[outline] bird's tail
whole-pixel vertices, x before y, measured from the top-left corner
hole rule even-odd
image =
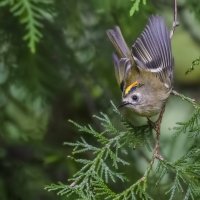
[[[117,54],[119,58],[129,58],[129,60],[132,56],[131,57],[131,52],[128,47],[122,35],[120,28],[117,26],[116,26],[112,29],[110,29],[106,31],[107,34],[109,38],[116,50]]]

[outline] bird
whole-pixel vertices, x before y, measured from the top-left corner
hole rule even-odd
[[[122,101],[119,108],[125,107],[129,109],[140,116],[149,117],[156,115],[160,113],[169,97],[173,87],[173,79],[174,59],[172,54],[171,39],[171,32],[175,30],[170,31],[166,25],[164,20],[161,16],[155,15],[151,15],[144,29],[137,39],[132,44],[131,48],[129,48],[118,26],[115,27],[106,31],[108,37],[115,49],[112,57],[114,64],[116,78],[122,93]]]

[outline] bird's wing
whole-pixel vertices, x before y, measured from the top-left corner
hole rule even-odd
[[[109,38],[116,50],[116,53],[113,54],[113,60],[115,68],[115,72],[117,81],[122,89],[124,80],[126,79],[127,73],[130,69],[134,62],[132,55],[132,54],[125,41],[122,35],[120,28],[117,26],[116,26],[112,29],[110,29],[106,31],[107,34]]]
[[[119,57],[120,58],[130,58],[131,56],[131,52],[126,43],[122,35],[120,28],[117,26],[116,26],[112,29],[110,29],[106,31],[106,32],[108,36],[108,37],[112,43],[116,50],[117,54]]]
[[[170,33],[165,24],[164,20],[159,16],[151,16],[144,30],[134,43],[132,47],[132,52],[134,59],[137,64],[137,66],[140,70],[144,70],[149,71],[158,75],[162,82],[170,82],[171,85],[171,83],[173,72],[173,60],[171,46]]]

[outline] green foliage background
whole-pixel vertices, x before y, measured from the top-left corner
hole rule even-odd
[[[116,83],[111,58],[112,48],[104,31],[116,24],[120,26],[129,45],[130,45],[142,30],[150,13],[162,14],[170,28],[172,20],[172,4],[168,1],[148,0],[150,1],[94,0],[81,1],[77,0],[0,0],[0,118],[1,122],[0,131],[0,199],[4,200],[27,199],[60,199],[53,193],[49,193],[44,190],[44,186],[51,183],[61,181],[65,183],[81,166],[67,157],[72,148],[62,145],[64,141],[73,142],[80,136],[68,121],[69,118],[82,123],[91,123],[96,129],[101,130],[100,123],[91,116],[103,110],[114,117],[110,103],[111,99],[117,104],[120,100],[120,91]],[[175,88],[199,100],[199,79],[200,71],[197,64],[194,70],[186,76],[185,73],[191,65],[193,60],[199,58],[200,51],[199,22],[200,17],[198,0],[184,1],[178,1],[180,26],[175,33],[173,40],[173,51],[175,58]],[[168,104],[162,128],[161,148],[165,156],[172,161],[183,155],[185,147],[189,147],[193,140],[188,140],[186,135],[180,135],[172,142],[173,129],[169,135],[169,128],[173,128],[176,122],[185,121],[190,118],[193,110],[192,106],[176,98],[171,98]],[[145,169],[145,165],[137,152],[133,152],[128,161],[134,164],[134,168],[124,168],[132,181],[137,180]],[[135,2],[139,2],[139,11],[133,6]],[[159,197],[162,191],[155,192],[155,196]],[[89,140],[95,144],[95,140],[88,135]],[[129,10],[136,11],[132,17]],[[116,191],[121,190],[117,186]],[[198,138],[195,139],[198,144]]]

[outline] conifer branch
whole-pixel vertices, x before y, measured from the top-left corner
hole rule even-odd
[[[2,0],[0,3],[0,7],[6,6],[10,6],[10,11],[14,16],[18,18],[20,23],[24,25],[26,32],[23,38],[28,44],[28,46],[32,53],[35,53],[36,49],[36,45],[42,37],[42,33],[41,30],[43,26],[42,20],[46,19],[49,21],[53,20],[52,16],[49,11],[45,8],[47,5],[51,5],[53,4],[53,0]],[[45,5],[42,8],[41,5]]]
[[[143,2],[143,5],[146,5],[146,0],[130,0],[133,1],[134,1],[134,2],[130,10],[130,16],[134,15],[135,13],[135,12],[139,11],[139,7],[141,3],[141,1]]]
[[[171,163],[166,160],[160,155],[159,149],[159,141],[160,127],[164,111],[164,107],[156,123],[140,127],[136,127],[125,121],[115,106],[114,107],[114,111],[121,119],[120,123],[116,127],[107,115],[103,113],[95,117],[100,121],[103,131],[99,132],[93,129],[90,125],[86,126],[82,126],[72,121],[69,121],[77,127],[79,131],[89,134],[95,138],[99,145],[97,146],[90,144],[82,137],[80,141],[73,143],[64,143],[74,148],[73,149],[71,159],[83,165],[83,167],[69,180],[69,184],[65,185],[60,183],[58,185],[54,184],[46,187],[47,191],[57,191],[57,195],[62,195],[68,197],[75,195],[80,198],[91,199],[123,200],[142,199],[153,199],[150,194],[146,193],[149,186],[149,177],[152,175],[158,178],[156,185],[161,184],[161,180],[169,173],[174,173],[174,180],[171,187],[167,191],[166,195],[169,195],[169,200],[174,200],[179,192],[183,193],[185,199],[192,198],[200,194],[200,190],[198,189],[200,173],[200,163],[196,161],[200,156],[200,152],[199,148],[193,148],[184,156],[175,162]],[[152,157],[149,164],[142,177],[123,191],[119,193],[114,192],[111,188],[109,184],[111,182],[115,183],[119,181],[126,182],[128,180],[125,174],[122,173],[118,170],[124,166],[131,165],[124,158],[125,156],[124,151],[127,146],[141,144],[146,145],[144,141],[146,136],[148,140],[152,133],[152,127],[156,134],[156,144],[154,148]],[[200,108],[198,107],[192,117],[188,122],[178,125],[181,126],[175,129],[180,132],[187,131],[189,127],[193,130],[197,126],[199,127]],[[91,159],[84,159],[76,158],[76,156],[85,152],[90,152],[93,158]],[[187,100],[194,105],[194,101],[182,95],[178,95],[184,100]],[[184,193],[183,188],[187,187],[187,191]],[[157,169],[152,168],[157,164]],[[158,159],[158,163],[154,161]],[[195,101],[195,108],[197,105]]]

